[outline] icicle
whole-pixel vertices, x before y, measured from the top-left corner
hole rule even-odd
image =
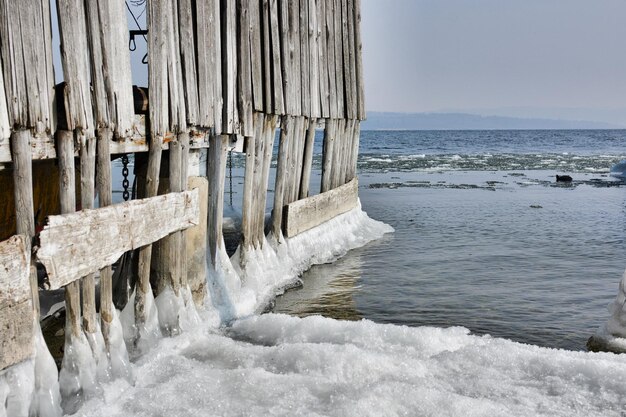
[[[156,304],[151,290],[146,295],[145,304],[147,319],[143,326],[138,330],[135,323],[135,291],[131,296],[126,306],[119,316],[119,320],[124,341],[125,341],[127,350],[131,358],[136,358],[148,351],[161,336],[157,309]]]
[[[30,414],[40,417],[58,417],[62,415],[61,404],[61,399],[57,367],[55,362],[45,342],[40,326],[39,321],[35,319],[34,328],[35,361],[34,368],[35,385],[30,410]]]
[[[12,366],[0,373],[0,377],[8,387],[8,393],[0,386],[0,391],[6,392],[6,398],[3,404],[4,412],[7,417],[28,417],[30,405],[35,385],[34,376],[34,361],[31,359]],[[3,394],[0,394],[1,399]]]

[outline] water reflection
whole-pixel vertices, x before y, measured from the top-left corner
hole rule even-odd
[[[357,250],[351,252],[351,256],[344,257],[332,264],[316,265],[302,275],[303,286],[296,290],[291,290],[276,299],[273,312],[290,314],[301,317],[313,315],[321,315],[335,319],[348,320],[359,320],[363,318],[362,314],[358,311],[354,297],[355,293],[359,291],[361,287],[359,284],[363,265],[361,251]]]

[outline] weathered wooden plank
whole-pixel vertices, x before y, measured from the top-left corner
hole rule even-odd
[[[318,25],[318,13],[316,0],[307,0],[308,6],[308,49],[309,57],[308,61],[309,77],[309,84],[310,90],[309,94],[310,102],[310,117],[317,118],[321,116],[320,104],[320,98],[319,49],[319,43],[320,33]]]
[[[334,43],[335,59],[335,65],[334,72],[336,79],[336,98],[338,110],[337,118],[344,118],[346,114],[345,85],[344,68],[343,43],[344,37],[342,16],[342,5],[345,0],[334,0],[334,26],[332,30],[332,34]],[[330,70],[333,74],[333,68],[329,69]]]
[[[187,269],[187,281],[192,292],[194,302],[199,306],[203,306],[206,293],[206,280],[207,232],[208,188],[208,182],[205,177],[191,176],[188,183],[188,189],[198,189],[199,195],[199,224],[185,230],[186,237]]]
[[[182,66],[182,81],[184,94],[187,125],[197,125],[199,118],[199,108],[198,85],[196,69],[196,58],[194,21],[193,20],[194,10],[192,6],[192,0],[178,0],[178,28],[180,43],[180,59]]]
[[[84,0],[57,0],[57,12],[59,20],[59,27],[61,46],[61,58],[65,83],[63,90],[65,109],[66,126],[70,130],[77,130],[89,136],[94,136],[94,126],[91,96],[89,52],[86,34],[87,30]]]
[[[237,98],[239,115],[241,124],[240,129],[241,134],[247,137],[254,136],[253,113],[252,69],[251,59],[250,26],[251,26],[249,4],[255,2],[247,0],[236,0],[238,21],[237,30]]]
[[[46,268],[52,289],[58,288],[79,277],[87,275],[115,262],[125,252],[149,244],[171,233],[198,224],[199,220],[198,194],[196,190],[179,193],[172,193],[161,196],[132,201],[93,210],[85,210],[75,213],[49,217],[48,224],[40,234],[40,247],[37,253],[37,258]]]
[[[209,179],[209,205],[207,226],[208,224],[207,237],[211,263],[215,268],[217,261],[218,253],[221,249],[223,244],[223,236],[222,232],[223,220],[224,189],[228,136],[224,135],[220,135],[212,138],[207,162],[207,175]]]
[[[133,111],[132,79],[128,47],[129,37],[127,24],[125,3],[121,0],[93,0],[85,3],[89,33],[90,50],[91,76],[95,114],[95,128],[112,128],[115,138],[122,139],[132,136],[135,122]]]
[[[316,127],[316,119],[313,118],[309,120],[309,125],[306,134],[303,158],[302,178],[300,182],[299,199],[303,199],[309,197],[310,178],[312,169],[313,155]]]
[[[363,70],[362,53],[361,19],[361,0],[354,0],[354,21],[355,43],[355,72],[357,88],[357,118],[360,120],[365,120],[366,116],[365,103],[365,90]]]
[[[272,87],[273,83],[273,57],[271,41],[271,30],[270,5],[269,0],[261,0],[261,24],[262,28],[261,35],[262,58],[263,82],[263,101],[264,111],[266,114],[270,114],[274,112],[273,101],[273,91]]]
[[[291,57],[293,46],[290,40],[289,27],[290,23],[289,12],[289,6],[290,0],[278,0],[278,13],[279,19],[280,37],[277,45],[275,39],[272,40],[274,45],[280,47],[281,59],[281,72],[282,76],[284,100],[285,110],[285,114],[295,116],[295,95],[293,77],[293,63]]]
[[[16,215],[16,230],[18,234],[22,234],[31,238],[35,235],[35,231],[32,180],[32,164],[29,140],[31,136],[30,131],[26,130],[17,130],[11,136],[11,145],[13,165],[14,191],[14,195]],[[30,248],[30,240],[28,243]]]
[[[259,164],[254,162],[259,160],[256,156],[256,144],[257,136],[246,137],[245,150],[246,154],[244,180],[244,184],[242,208],[242,216],[241,237],[240,241],[242,248],[249,248],[253,246],[252,231],[256,229],[255,221],[257,217],[254,212],[254,197],[257,193],[254,187],[255,177],[260,175],[257,170]]]
[[[261,202],[264,192],[267,192],[267,184],[263,184],[263,166],[265,147],[265,136],[264,132],[265,120],[265,115],[261,113],[255,113],[254,118],[255,122],[254,157],[254,165],[252,175],[253,182],[251,186],[253,190],[252,194],[251,215],[249,235],[248,239],[251,245],[258,249],[261,238],[258,231],[264,226],[259,226],[259,222],[263,222],[264,218],[258,213],[262,211],[264,216],[265,207],[261,207]],[[246,170],[248,166],[248,160],[246,160]],[[244,200],[245,198],[245,182],[244,184]]]
[[[309,61],[310,57],[309,42],[309,0],[299,0],[299,33],[300,37],[299,41],[300,49],[300,65],[301,87],[301,115],[309,117],[311,116],[311,91],[309,82],[310,74],[310,66]]]
[[[274,192],[274,201],[272,211],[271,233],[277,238],[281,235],[282,225],[283,208],[286,194],[285,193],[288,179],[289,159],[289,146],[292,139],[294,126],[294,118],[291,116],[283,116],[281,123],[281,127],[279,143],[279,150],[276,173]]]
[[[327,119],[325,124],[323,144],[322,164],[321,193],[328,191],[332,188],[332,171],[335,135],[337,121],[333,119]]]
[[[304,149],[304,145],[308,128],[308,120],[303,116],[298,118],[298,122],[296,126],[295,142],[294,163],[295,170],[294,175],[294,180],[291,193],[291,201],[295,201],[298,200],[300,192],[300,187],[302,176]]]
[[[292,86],[293,100],[293,115],[298,116],[302,115],[302,98],[303,96],[301,74],[301,66],[300,27],[300,16],[299,0],[288,0],[289,24],[288,28],[289,50],[289,56]]]
[[[258,229],[256,235],[256,240],[259,244],[259,247],[262,247],[264,234],[265,218],[265,212],[267,201],[269,178],[270,168],[272,161],[273,150],[276,134],[277,116],[265,116],[262,134],[264,144],[263,153],[261,183],[259,188],[260,192],[259,202],[257,208],[257,216],[258,214],[257,225]]]
[[[327,68],[323,69],[328,72],[328,76],[329,116],[335,119],[341,117],[340,114],[337,89],[340,87],[337,84],[337,78],[335,73],[336,69],[335,44],[337,35],[335,31],[335,21],[337,12],[336,7],[336,2],[333,0],[326,0],[326,23],[325,32],[327,48]]]
[[[253,109],[260,112],[264,110],[263,89],[263,64],[262,32],[261,9],[261,0],[249,0],[249,25],[248,30],[250,45],[250,58],[252,66],[252,87]]]
[[[344,69],[346,76],[346,112],[348,119],[356,119],[357,115],[358,103],[356,67],[355,25],[354,4],[354,0],[343,0],[344,8],[341,12],[346,14],[342,17],[345,23],[347,20],[347,37],[344,37],[343,48],[344,46]],[[347,6],[344,5],[347,1]],[[346,27],[346,22],[343,26]]]
[[[285,213],[285,219],[283,232],[285,237],[292,237],[332,219],[337,216],[351,210],[357,206],[358,198],[358,181],[356,178],[348,183],[332,190],[318,195],[294,202],[286,206]]]
[[[332,160],[330,170],[330,189],[333,189],[339,186],[339,179],[341,168],[341,157],[342,147],[346,123],[346,119],[340,119],[336,121],[335,128],[334,140],[332,142]]]
[[[223,85],[223,126],[222,133],[234,134],[239,132],[239,119],[237,105],[237,13],[235,0],[223,0],[221,8],[221,19],[222,37],[221,35],[223,65],[222,69]]]
[[[148,38],[148,62],[149,105],[150,132],[155,137],[162,138],[169,130],[169,114],[168,67],[168,56],[166,46],[168,43],[167,15],[169,11],[167,2],[163,0],[147,1],[147,21],[150,34]]]
[[[25,2],[18,2],[10,0],[1,0],[0,5],[0,51],[3,70],[5,91],[8,107],[9,122],[11,126],[33,129],[36,134],[51,134],[56,126],[53,108],[54,90],[54,80],[52,58],[49,2],[45,0],[36,0]]]
[[[355,124],[355,129],[353,135],[351,146],[351,153],[349,166],[348,177],[347,179],[350,180],[356,177],[357,168],[360,137],[360,121],[357,120]]]
[[[32,356],[33,352],[33,307],[31,301],[31,294],[29,278],[30,256],[27,239],[24,235],[16,235],[0,243],[0,370],[20,362]]]
[[[87,137],[83,135],[80,139],[80,173],[81,187],[80,192],[82,209],[92,209],[94,205],[95,191],[96,139]],[[94,333],[98,330],[95,297],[95,278],[94,274],[89,274],[82,279],[82,293],[83,327],[87,333]]]
[[[222,121],[222,108],[223,104],[222,93],[221,43],[221,33],[220,0],[196,0],[196,17],[197,51],[199,110],[198,125],[208,128],[212,128],[216,134],[221,133]]]
[[[271,71],[272,75],[273,105],[273,111],[269,114],[284,115],[285,113],[285,102],[283,88],[283,81],[281,60],[281,51],[280,49],[281,43],[278,7],[278,0],[269,0],[269,6],[270,40],[269,44],[272,56],[272,64]]]
[[[325,118],[329,117],[330,106],[329,97],[329,71],[328,62],[330,49],[333,45],[328,43],[328,34],[329,24],[332,25],[332,21],[327,21],[327,2],[333,0],[318,0],[317,5],[317,16],[319,39],[318,43],[319,69],[319,83],[320,105],[321,117]]]

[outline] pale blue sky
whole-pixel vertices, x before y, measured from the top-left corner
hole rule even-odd
[[[448,110],[466,110],[510,108],[579,108],[605,110],[626,109],[626,0],[362,0],[362,26],[367,106],[368,110],[414,112]]]

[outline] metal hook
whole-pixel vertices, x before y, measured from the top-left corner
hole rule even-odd
[[[148,64],[148,53],[146,53],[142,59],[142,64]]]
[[[129,50],[131,51],[135,51],[136,49],[136,45],[135,38],[134,34],[131,33],[130,35],[129,42]]]

